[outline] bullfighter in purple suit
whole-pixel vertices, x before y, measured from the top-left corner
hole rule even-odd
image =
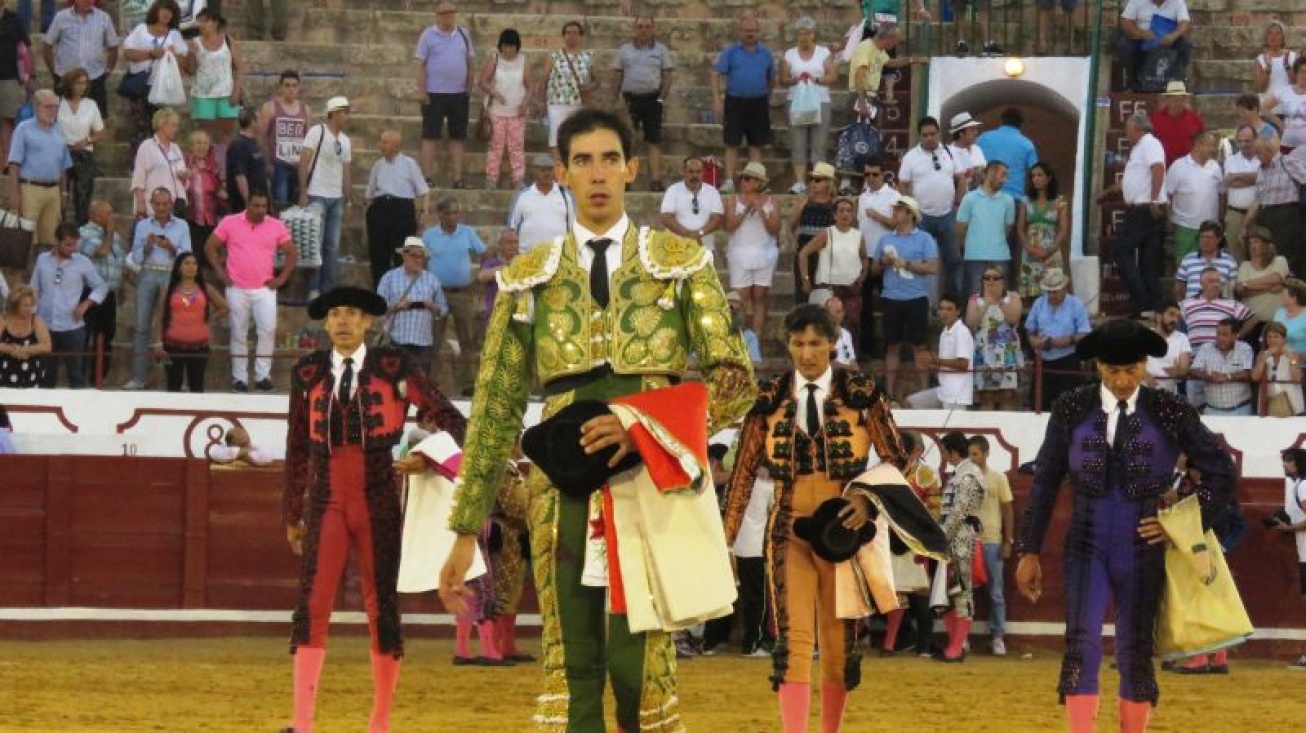
[[[1080,359],[1096,359],[1101,382],[1079,387],[1056,401],[1036,463],[1035,476],[1017,547],[1020,558],[1016,578],[1022,593],[1036,603],[1041,593],[1042,572],[1039,557],[1063,480],[1069,477],[1074,505],[1064,552],[1067,621],[1066,644],[1058,690],[1066,706],[1071,733],[1092,733],[1098,708],[1099,670],[1103,658],[1101,632],[1110,599],[1116,606],[1116,656],[1120,674],[1119,695],[1120,729],[1123,733],[1142,733],[1159,695],[1152,658],[1154,627],[1164,580],[1164,533],[1155,517],[1181,451],[1201,472],[1202,484],[1197,491],[1207,527],[1216,509],[1226,504],[1234,489],[1234,464],[1218,438],[1202,424],[1196,411],[1175,395],[1141,386],[1148,356],[1163,356],[1167,345],[1159,335],[1131,321],[1118,320],[1099,326],[1076,347]]]

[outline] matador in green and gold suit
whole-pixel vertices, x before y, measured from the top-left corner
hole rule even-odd
[[[611,270],[609,303],[604,308],[591,296],[590,281],[574,234],[537,246],[514,259],[498,276],[500,288],[489,322],[450,528],[460,534],[478,533],[492,507],[534,383],[545,395],[545,419],[575,400],[607,400],[678,383],[694,361],[710,393],[709,430],[713,432],[743,417],[757,396],[750,361],[740,333],[731,326],[730,312],[710,253],[694,241],[633,226],[625,216],[607,235],[621,244],[619,266]],[[545,685],[534,716],[535,730],[556,733],[604,733],[603,698],[606,677],[612,680],[618,728],[625,733],[675,733],[682,731],[676,686],[674,648],[669,635],[659,631],[631,634],[625,615],[608,613],[607,588],[581,584],[591,501],[563,496],[541,471],[531,471],[529,513],[533,563],[542,618]]]

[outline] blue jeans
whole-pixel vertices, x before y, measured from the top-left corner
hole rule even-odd
[[[39,8],[41,21],[40,26],[41,32],[45,33],[52,23],[56,10],[55,0],[40,0]],[[31,34],[32,0],[19,0],[17,11],[24,28]]]
[[[299,193],[298,166],[278,160],[273,161],[271,188],[270,194],[273,202],[278,210],[282,210],[292,203],[297,202]]]
[[[50,331],[51,351],[56,355],[47,357],[44,388],[52,389],[57,387],[59,368],[61,363],[67,373],[69,386],[72,390],[86,388],[86,377],[82,355],[86,347],[86,329],[84,325],[75,329],[64,331]]]
[[[1006,609],[1004,593],[1004,580],[1003,576],[1005,562],[1002,556],[1002,544],[984,542],[983,547],[983,560],[988,579],[987,587],[990,599],[989,627],[993,637],[1003,637],[1005,633]]]
[[[962,256],[956,241],[955,228],[955,211],[943,216],[924,215],[920,224],[920,229],[932,235],[936,242],[941,260],[944,291],[954,293],[961,297],[965,295],[962,291]]]
[[[955,292],[964,300],[968,299],[970,295],[980,293],[984,271],[992,267],[1000,268],[1009,284],[1011,276],[1011,261],[977,260],[965,260],[964,265],[964,278],[963,289]],[[1004,285],[1004,291],[1009,288]]]
[[[309,207],[315,207],[322,213],[323,223],[322,264],[313,279],[311,289],[323,293],[335,287],[338,281],[339,263],[339,249],[343,218],[345,198],[329,198],[310,196]]]
[[[1250,416],[1255,414],[1252,403],[1248,402],[1238,406],[1230,408],[1220,408],[1207,404],[1201,413],[1210,416]]]
[[[160,293],[166,290],[171,273],[154,270],[142,269],[138,276],[136,290],[136,304],[135,331],[133,341],[133,363],[131,379],[144,385],[149,375],[152,359],[151,346],[153,334],[153,320]]]

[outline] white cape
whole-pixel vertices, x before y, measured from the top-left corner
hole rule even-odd
[[[401,593],[418,593],[438,589],[440,571],[451,551],[457,535],[448,528],[454,492],[453,482],[435,470],[429,470],[419,475],[409,475],[407,479],[407,500],[405,508],[397,589]],[[444,465],[461,454],[460,448],[448,433],[437,432],[419,443],[411,450]],[[469,580],[486,574],[487,568],[479,547],[465,579]]]

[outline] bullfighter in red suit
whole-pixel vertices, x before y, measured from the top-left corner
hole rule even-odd
[[[385,315],[387,303],[376,294],[356,288],[338,287],[309,303],[309,317],[324,320],[333,348],[303,357],[292,371],[283,509],[290,545],[303,559],[299,598],[292,619],[291,651],[294,657],[294,716],[289,733],[312,733],[315,696],[324,661],[328,625],[334,599],[351,549],[358,569],[370,631],[375,697],[368,733],[388,733],[390,709],[403,650],[396,588],[402,523],[397,481],[390,451],[401,437],[410,403],[433,415],[436,424],[462,442],[466,420],[403,351],[367,346],[364,340],[374,316]]]

